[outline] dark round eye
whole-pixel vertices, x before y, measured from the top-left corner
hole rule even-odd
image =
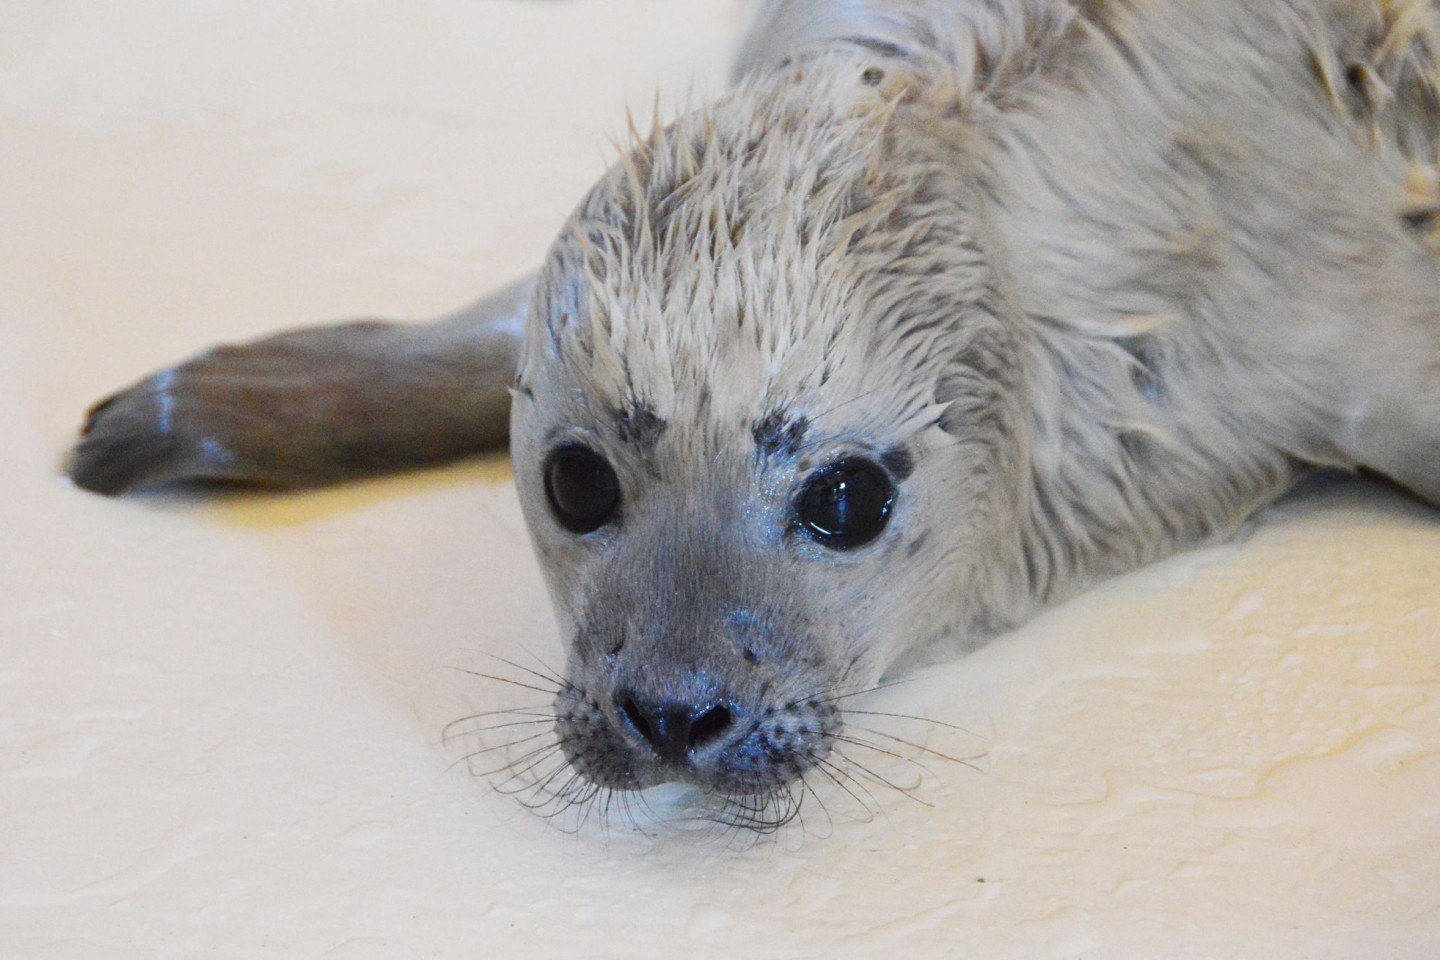
[[[603,457],[586,447],[568,444],[559,448],[551,454],[544,471],[546,495],[551,509],[559,523],[569,531],[579,534],[592,532],[613,520],[620,504],[619,482],[612,468]]]
[[[809,478],[796,503],[797,519],[804,530],[822,545],[839,550],[853,549],[874,540],[885,528],[895,497],[895,489],[887,473],[879,466],[865,459],[846,458],[819,470]]]

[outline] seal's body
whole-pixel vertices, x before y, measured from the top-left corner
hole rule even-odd
[[[729,97],[644,137],[581,204],[535,280],[428,328],[366,325],[311,330],[199,357],[116,396],[95,410],[71,470],[79,484],[107,492],[190,476],[293,484],[459,454],[502,437],[503,388],[514,375],[510,443],[525,514],[572,648],[556,726],[571,765],[593,784],[625,790],[679,778],[725,794],[763,797],[825,762],[840,725],[835,699],[870,686],[900,658],[944,638],[967,647],[1092,581],[1230,531],[1310,466],[1368,467],[1440,503],[1440,273],[1430,232],[1440,208],[1436,161],[1438,13],[1430,0],[980,0],[777,1],[760,9]],[[258,424],[247,409],[304,407]]]

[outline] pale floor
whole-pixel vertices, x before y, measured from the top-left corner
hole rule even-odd
[[[1440,515],[1360,482],[1319,487],[1269,513],[1246,542],[1188,555],[1094,592],[975,654],[873,698],[869,709],[918,714],[968,729],[877,718],[887,731],[975,763],[868,758],[877,771],[914,789],[915,801],[876,785],[865,805],[822,783],[800,826],[759,842],[728,842],[679,823],[554,828],[455,763],[467,746],[440,743],[447,720],[541,698],[463,673],[498,669],[491,655],[558,662],[557,641],[503,460],[301,495],[212,500],[165,496],[109,501],[69,488],[56,469],[83,408],[100,393],[205,344],[333,316],[437,314],[531,267],[582,190],[612,157],[627,103],[648,118],[656,82],[682,102],[718,88],[738,11],[729,0],[333,3],[60,0],[0,5],[0,682],[0,957],[25,957],[741,957],[1203,958],[1413,960],[1440,956]]]

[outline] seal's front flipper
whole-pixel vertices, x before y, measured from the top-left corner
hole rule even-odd
[[[283,333],[248,344],[213,348],[105,399],[92,408],[68,463],[68,475],[81,487],[107,495],[177,481],[203,480],[295,487],[451,460],[505,443],[508,433],[509,393],[534,279],[526,278],[449,317],[423,325],[361,321]]]

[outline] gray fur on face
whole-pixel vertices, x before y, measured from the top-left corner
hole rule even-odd
[[[762,12],[732,95],[643,138],[582,203],[546,261],[523,350],[511,431],[518,484],[563,625],[572,638],[568,684],[557,700],[560,737],[575,769],[597,784],[626,789],[677,778],[729,793],[764,794],[825,760],[837,729],[834,698],[871,686],[894,662],[946,636],[967,647],[1098,578],[1225,533],[1290,483],[1303,463],[1373,465],[1432,498],[1440,491],[1435,263],[1418,217],[1401,214],[1401,185],[1434,162],[1431,4],[1210,0],[1168,4],[915,2],[771,5]],[[797,531],[793,504],[808,475],[855,454],[887,464],[900,493],[881,538],[856,551],[832,552]],[[542,466],[550,450],[570,441],[600,452],[618,474],[623,499],[617,521],[584,537],[561,530],[546,507]],[[633,715],[635,703],[723,713],[723,731],[684,755],[659,756]],[[1406,390],[1419,390],[1432,406],[1418,414]]]
[[[1010,470],[1006,402],[975,364],[1001,360],[1009,346],[992,275],[958,195],[968,190],[940,145],[895,165],[896,103],[866,79],[864,58],[827,53],[796,77],[756,77],[731,99],[651,135],[585,201],[546,265],[522,368],[514,431],[518,483],[567,629],[573,633],[569,689],[560,697],[561,733],[582,773],[609,786],[641,786],[677,775],[732,792],[759,793],[821,761],[837,727],[833,697],[872,686],[886,665],[932,627],[912,614],[917,603],[979,575],[944,554],[962,528],[973,542],[994,538],[987,525],[1005,514],[980,478]],[[884,461],[909,484],[881,540],[849,554],[831,552],[796,531],[792,505],[806,476],[846,455]],[[576,441],[604,454],[619,474],[624,499],[619,523],[582,539],[566,533],[548,515],[539,468],[548,449]],[[735,736],[681,765],[656,762],[627,728],[625,703],[726,704]],[[977,389],[994,398],[987,417],[947,420]],[[896,578],[884,572],[902,566],[927,572]]]

